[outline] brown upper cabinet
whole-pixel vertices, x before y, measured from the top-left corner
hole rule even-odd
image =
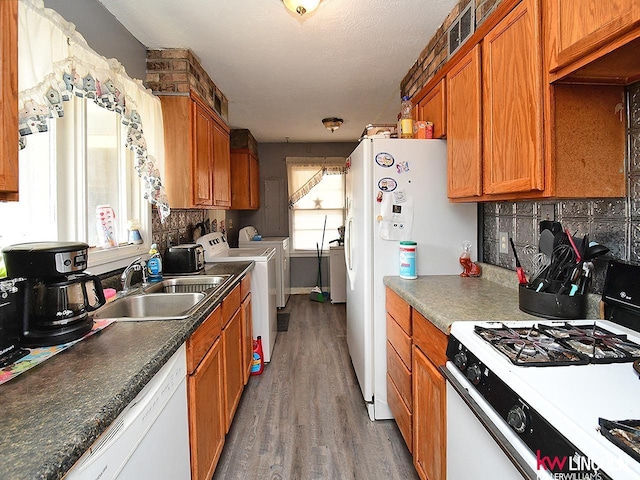
[[[260,206],[260,175],[258,153],[258,145],[256,140],[248,129],[232,129],[231,134],[231,208],[235,210],[257,210]]]
[[[483,182],[485,194],[495,194],[542,191],[544,187],[542,148],[542,59],[540,35],[540,14],[538,4],[535,0],[524,0],[518,5],[484,37],[482,44],[483,126]]]
[[[481,25],[472,36],[414,98],[421,100],[445,78],[446,82],[446,135],[448,150],[448,195],[454,201],[491,201],[551,198],[609,198],[625,196],[624,160],[625,156],[625,124],[623,116],[624,86],[620,84],[576,84],[555,81],[551,71],[553,39],[549,0],[504,0]]]
[[[231,191],[232,195],[231,208],[235,210],[257,210],[260,206],[260,189],[259,184],[260,170],[258,156],[248,149],[231,149]]]
[[[476,45],[472,50],[455,64],[448,73],[446,78],[447,90],[447,117],[448,193],[450,198],[461,198],[478,197],[482,195],[482,105],[480,45]]]
[[[434,127],[433,138],[442,138],[446,136],[446,116],[447,112],[446,105],[446,83],[444,79],[439,82],[421,98],[417,101],[415,118],[419,121],[425,121],[432,122]]]
[[[17,20],[17,0],[0,1],[0,131],[3,132],[0,149],[0,200],[17,200],[18,190],[18,84],[17,67],[18,61],[17,38],[18,29]]]
[[[170,205],[174,208],[229,208],[231,204],[230,168],[230,154],[229,129],[216,113],[195,94],[189,96],[161,96],[165,134],[165,186]]]
[[[544,0],[546,23],[549,27],[548,38],[551,80],[588,83],[617,83],[628,84],[640,78],[640,69],[637,53],[640,49],[640,0],[612,0],[605,2],[594,0]]]

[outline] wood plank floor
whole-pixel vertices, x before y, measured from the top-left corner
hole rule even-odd
[[[251,378],[244,392],[213,479],[284,479],[306,480],[311,479],[360,479],[365,480],[418,479],[409,453],[394,420],[373,422],[369,420],[348,352],[346,341],[346,306],[310,301],[308,295],[291,296],[285,311],[291,312],[288,332],[279,332],[271,363],[265,366],[263,374]]]

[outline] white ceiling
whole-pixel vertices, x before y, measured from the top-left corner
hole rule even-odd
[[[190,48],[200,60],[204,68],[229,101],[229,123],[232,128],[248,128],[259,142],[305,142],[335,142],[356,141],[368,123],[395,123],[400,105],[400,82],[458,0],[323,0],[317,10],[301,18],[285,9],[279,0],[98,0],[147,48]],[[344,125],[332,134],[322,126],[321,118],[333,116],[344,118]]]

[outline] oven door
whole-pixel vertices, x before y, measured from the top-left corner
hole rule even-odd
[[[535,457],[505,422],[482,397],[467,379],[450,361],[441,371],[446,378],[447,452],[447,480],[469,480],[519,479],[523,478],[533,480],[551,478],[546,471],[534,471]]]

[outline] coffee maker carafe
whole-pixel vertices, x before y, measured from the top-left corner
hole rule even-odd
[[[24,299],[21,315],[22,327],[21,344],[25,346],[50,346],[69,342],[80,338],[91,330],[94,321],[87,314],[105,304],[105,299],[101,283],[98,277],[82,273],[87,267],[88,245],[84,243],[68,242],[38,242],[18,244],[5,248],[3,252],[8,276],[12,278],[22,277],[26,279],[24,283]]]

